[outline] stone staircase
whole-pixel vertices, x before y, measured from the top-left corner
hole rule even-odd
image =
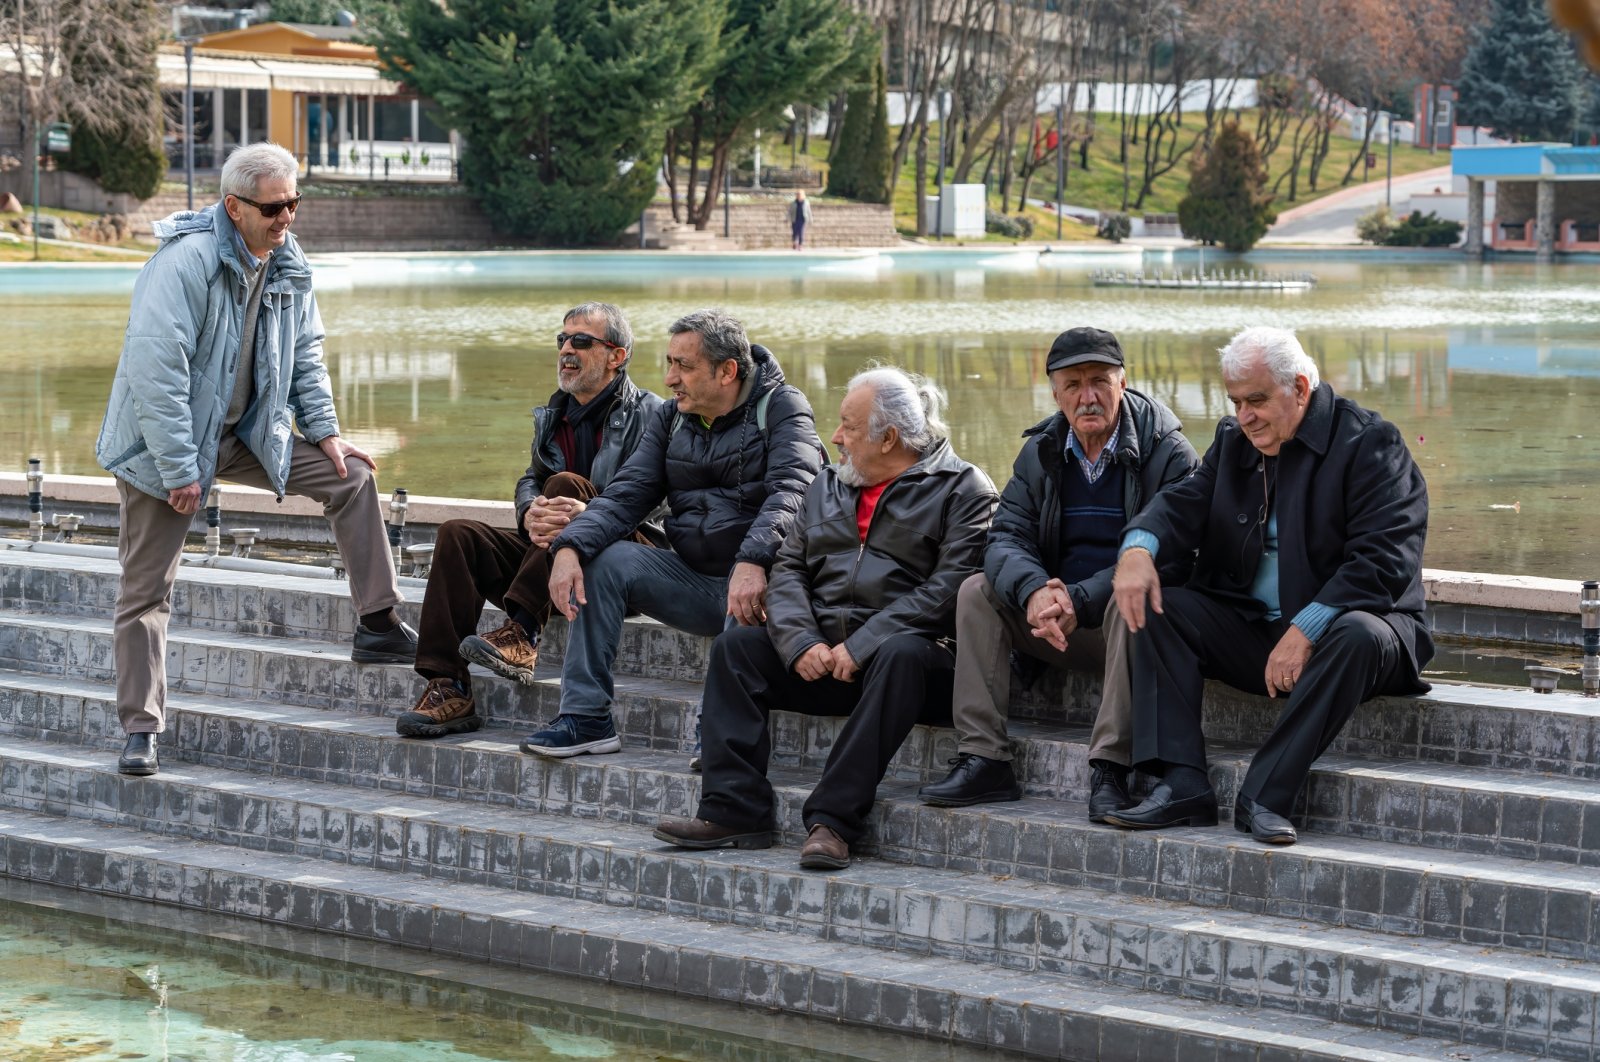
[[[1013,732],[1030,796],[1017,804],[934,810],[914,799],[918,784],[942,776],[955,739],[947,728],[917,728],[884,783],[863,858],[834,875],[798,870],[799,810],[838,724],[782,712],[773,717],[782,846],[766,851],[682,852],[650,838],[657,816],[694,812],[700,779],[686,768],[706,641],[630,620],[618,656],[619,755],[554,762],[520,754],[515,741],[555,708],[563,631],[552,629],[532,689],[482,674],[474,679],[485,730],[431,743],[396,738],[391,716],[410,707],[420,683],[407,668],[354,666],[346,650],[355,619],[339,583],[200,569],[180,572],[169,653],[171,717],[155,779],[119,777],[109,618],[118,574],[114,561],[0,551],[0,869],[5,875],[490,961],[1051,1058],[1125,1060],[1600,1059],[1600,701],[1467,686],[1368,703],[1318,767],[1304,800],[1302,843],[1270,850],[1224,827],[1131,834],[1085,821],[1090,681],[1074,676],[1022,698]],[[1272,703],[1217,688],[1207,692],[1216,786],[1228,807],[1252,739],[1274,715]]]

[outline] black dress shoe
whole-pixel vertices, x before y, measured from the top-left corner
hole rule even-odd
[[[130,734],[118,762],[119,773],[132,776],[146,776],[155,775],[158,771],[157,734],[147,732]]]
[[[980,803],[1014,801],[1021,798],[1021,787],[1016,778],[1010,762],[983,757],[975,754],[964,753],[951,760],[953,768],[944,780],[921,787],[918,796],[926,804],[936,807],[962,807]]]
[[[1092,760],[1090,764],[1092,769],[1091,788],[1088,803],[1089,821],[1093,823],[1105,823],[1108,814],[1131,809],[1139,803],[1128,794],[1127,786],[1130,770],[1120,765],[1100,760]]]
[[[356,630],[351,658],[353,662],[373,664],[411,664],[415,662],[417,647],[417,632],[402,621],[388,632],[379,633],[359,624]]]
[[[1104,820],[1110,824],[1132,829],[1155,829],[1181,825],[1213,826],[1217,824],[1217,805],[1215,793],[1209,789],[1202,793],[1176,800],[1169,786],[1163,781],[1157,785],[1149,797],[1132,809],[1109,813]]]
[[[1297,832],[1288,819],[1243,796],[1236,798],[1234,809],[1234,827],[1241,832],[1247,833],[1257,840],[1270,844],[1287,845],[1297,843]]]

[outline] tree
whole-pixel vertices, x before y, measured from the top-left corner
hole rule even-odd
[[[96,180],[105,191],[147,199],[157,192],[169,166],[162,145],[163,117],[154,55],[162,30],[156,6],[148,0],[99,0],[102,17],[119,25],[122,32],[102,41],[92,23],[79,23],[64,37],[63,48],[68,64],[86,81],[97,84],[118,80],[129,93],[128,110],[110,117],[101,125],[90,119],[85,103],[77,100],[67,111],[76,126],[70,154],[62,161],[65,168]]]
[[[1266,190],[1267,174],[1254,138],[1235,121],[1225,122],[1208,151],[1198,155],[1192,165],[1189,193],[1178,205],[1179,222],[1186,237],[1210,244],[1220,244],[1229,251],[1242,252],[1250,249],[1265,233],[1277,216],[1270,206],[1272,197]]]
[[[355,16],[355,25],[361,36],[375,38],[404,29],[400,4],[395,0],[272,0],[269,17],[274,21],[318,25],[335,25],[340,23],[341,14],[348,13]]]
[[[453,0],[448,11],[431,0],[407,0],[401,12],[407,33],[382,35],[378,50],[395,77],[434,101],[470,144],[461,162],[462,180],[504,230],[558,246],[612,243],[653,198],[665,134],[705,92],[717,58],[726,0]]]
[[[1576,124],[1581,71],[1569,38],[1554,25],[1543,0],[1495,0],[1489,23],[1481,26],[1467,55],[1457,89],[1460,100],[1458,112],[1461,122],[1490,127],[1497,135],[1514,140],[1568,141]]]
[[[871,203],[888,203],[890,193],[889,170],[891,159],[887,118],[887,97],[884,72],[880,63],[873,63],[872,82],[852,87],[848,94],[844,119],[839,133],[831,147],[827,194],[845,197]]]
[[[718,199],[732,146],[760,128],[782,125],[782,111],[791,104],[822,104],[862,71],[878,49],[876,37],[842,0],[731,0],[722,32],[722,47],[709,86],[668,138],[668,182],[676,204],[676,159],[686,151],[691,162],[685,193],[690,219],[697,229],[706,229]],[[703,151],[708,162],[699,200],[694,197]]]

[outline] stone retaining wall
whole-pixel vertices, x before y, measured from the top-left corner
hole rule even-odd
[[[882,205],[812,201],[813,219],[806,232],[806,245],[813,248],[850,248],[891,246],[899,242],[890,208]],[[734,203],[729,208],[731,236],[741,250],[780,249],[790,247],[791,232],[786,213],[788,198],[770,202]],[[653,234],[672,222],[670,211],[664,207],[652,207],[648,212],[647,231]],[[719,235],[723,232],[722,212],[719,206],[707,230]]]

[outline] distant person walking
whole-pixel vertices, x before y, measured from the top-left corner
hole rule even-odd
[[[811,207],[803,190],[797,190],[795,197],[787,206],[788,217],[791,225],[792,248],[797,251],[802,250],[804,246],[805,229],[812,219]]]

